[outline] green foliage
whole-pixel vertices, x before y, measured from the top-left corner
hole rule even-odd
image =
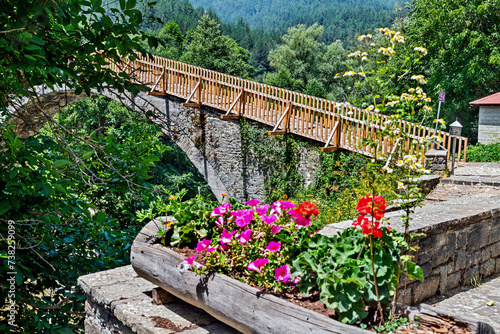
[[[235,2],[224,0],[192,0],[193,6],[198,7],[211,8],[226,22],[235,22],[243,17],[254,28],[261,27],[268,31],[275,31],[283,34],[290,27],[300,24],[312,25],[316,22],[325,27],[324,42],[331,43],[338,39],[345,40],[353,36],[353,31],[368,31],[379,26],[390,26],[394,16],[392,12],[396,1],[364,0],[333,1],[317,0],[277,0],[272,2],[261,0],[254,1],[246,0]]]
[[[476,145],[467,147],[467,161],[474,162],[496,162],[500,161],[500,142],[495,143],[486,144],[477,143]]]
[[[348,228],[339,235],[329,238],[318,234],[308,239],[300,246],[302,251],[295,258],[293,262],[294,276],[301,276],[300,291],[307,296],[313,287],[317,287],[320,291],[320,299],[327,307],[335,309],[339,316],[339,320],[345,323],[352,323],[365,318],[368,314],[365,310],[365,306],[376,307],[377,298],[373,281],[373,277],[369,238],[365,237],[360,229]],[[403,235],[383,229],[383,238],[374,240],[374,264],[380,302],[384,305],[388,305],[397,289],[399,272],[399,263],[401,259],[400,243]],[[422,270],[417,266],[411,266],[414,270],[408,273],[412,279],[416,278],[423,280]]]
[[[244,166],[243,177],[245,177],[250,164],[256,162],[257,166],[264,174],[265,178],[266,202],[272,202],[279,199],[283,196],[293,197],[298,194],[303,185],[303,179],[297,168],[297,163],[299,158],[298,143],[291,135],[275,136],[269,136],[266,130],[250,124],[243,119],[240,124],[240,129],[242,144],[243,166]]]
[[[411,9],[409,20],[403,22],[407,35],[417,43],[426,43],[429,53],[425,60],[428,84],[437,91],[442,90],[446,92],[446,102],[443,106],[443,116],[448,121],[454,121],[457,116],[464,126],[463,135],[475,140],[477,136],[477,128],[478,106],[470,107],[468,103],[479,98],[498,92],[500,81],[500,18],[499,14],[500,2],[496,0],[472,0],[454,1],[440,0],[436,1],[414,0],[411,4]]]
[[[206,12],[200,20],[196,29],[189,30],[186,36],[184,44],[185,50],[181,58],[181,61],[208,69],[233,75],[244,78],[247,78],[253,75],[254,68],[247,63],[250,56],[248,51],[240,47],[234,40],[227,36],[221,35],[220,26],[215,20],[211,19]]]
[[[297,90],[320,97],[332,97],[331,93],[339,95],[342,91],[334,81],[334,75],[345,68],[346,64],[345,61],[346,57],[343,56],[344,50],[340,41],[327,45],[319,41],[324,29],[316,23],[311,26],[299,25],[295,27],[289,28],[287,33],[282,38],[282,43],[269,53],[270,65],[278,72],[266,75],[264,82],[271,85],[278,85],[279,87]]]
[[[101,1],[63,0],[48,1],[34,0],[17,1],[9,0],[3,2],[0,17],[0,48],[2,56],[0,60],[0,71],[2,75],[2,85],[0,85],[0,107],[6,107],[10,102],[13,96],[33,96],[32,88],[43,83],[51,87],[65,84],[79,93],[83,91],[90,95],[90,89],[112,86],[121,91],[125,89],[137,91],[136,87],[129,83],[127,74],[119,77],[111,70],[105,67],[108,59],[114,62],[120,62],[121,57],[145,50],[139,44],[139,40],[146,39],[152,46],[156,39],[144,37],[139,27],[143,19],[141,12],[134,8],[136,0],[120,1],[120,7],[113,9],[109,16],[103,15],[106,13]]]
[[[206,199],[199,195],[184,201],[182,201],[188,190],[184,189],[179,192],[170,196],[167,201],[161,198],[149,203],[149,207],[138,211],[137,215],[140,221],[149,220],[153,220],[160,215],[172,217],[175,219],[173,222],[163,221],[160,227],[160,235],[164,244],[169,246],[182,247],[186,246],[193,247],[197,241],[212,234],[210,223],[214,219],[209,216],[214,207],[218,205],[218,202]]]
[[[418,327],[418,322],[416,322],[408,320],[409,319],[405,317],[395,318],[389,317],[386,323],[382,325],[378,326],[374,326],[374,329],[379,333],[387,334],[394,333],[395,333],[398,328],[402,326],[409,325],[413,325],[417,327]],[[416,320],[418,320],[418,317],[416,317]]]
[[[108,149],[114,151],[121,163],[115,164],[117,179],[112,179],[103,167],[98,157],[87,154],[89,148],[82,145],[80,150],[72,151],[79,157],[79,165],[68,159],[68,155],[52,138],[39,136],[21,139],[8,127],[3,126],[0,132],[1,150],[5,153],[0,156],[1,173],[0,178],[1,235],[6,235],[7,220],[14,221],[16,242],[15,269],[18,273],[16,278],[17,330],[24,333],[44,333],[67,330],[82,331],[83,318],[81,317],[85,295],[76,285],[77,278],[81,275],[127,264],[131,242],[139,229],[133,221],[131,213],[138,206],[149,202],[148,193],[125,182],[119,177],[119,173],[134,174],[133,181],[141,184],[152,164],[150,157],[137,161],[135,155],[109,138],[105,141]],[[108,182],[88,187],[88,177],[79,173],[79,166],[91,174],[100,173]],[[7,271],[8,259],[1,259],[2,273]],[[128,200],[128,196],[133,196],[135,204]],[[102,194],[103,198],[95,198],[96,193]],[[116,219],[124,216],[129,219],[120,220]],[[2,317],[6,318],[5,310],[2,310]]]

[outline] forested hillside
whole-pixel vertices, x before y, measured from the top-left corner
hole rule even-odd
[[[241,0],[237,1],[227,0],[190,0],[195,7],[211,8],[224,21],[230,23],[242,18],[254,28],[262,27],[266,30],[284,34],[288,28],[300,24],[310,25],[317,23],[325,27],[325,31],[322,37],[322,42],[333,42],[338,39],[346,40],[361,33],[366,33],[375,28],[382,26],[390,26],[394,18],[394,10],[397,0],[277,0],[273,1],[261,0]]]

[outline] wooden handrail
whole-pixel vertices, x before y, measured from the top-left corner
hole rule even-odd
[[[373,157],[375,153],[373,148],[367,145],[363,138],[373,138],[375,134],[389,118],[388,116],[323,99],[236,77],[157,56],[150,58],[140,56],[128,65],[136,70],[134,80],[147,85],[151,90],[152,95],[160,95],[167,94],[190,100],[196,91],[197,103],[189,106],[206,105],[224,111],[223,119],[236,119],[241,116],[272,126],[275,130],[269,133],[274,134],[287,132],[318,141],[328,146],[332,138],[332,133],[339,130],[335,147],[341,148]],[[452,137],[448,133],[428,127],[406,121],[400,120],[398,124],[399,130],[406,133],[408,138],[394,143],[387,139],[381,139],[378,146],[382,148],[382,154],[389,156],[397,144],[415,154],[423,150],[412,142],[435,134],[443,137],[443,146],[450,150]],[[458,151],[464,150],[464,158],[459,157],[459,161],[465,161],[467,152],[467,137],[457,137]],[[286,116],[287,123],[285,131],[275,131]],[[238,115],[229,115],[234,109]],[[119,67],[114,69],[120,71]]]

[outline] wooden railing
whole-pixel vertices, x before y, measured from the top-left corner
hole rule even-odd
[[[390,117],[365,110],[323,99],[243,79],[160,57],[154,56],[151,58],[140,58],[133,61],[127,61],[123,68],[115,64],[110,65],[118,72],[124,70],[138,83],[149,86],[151,95],[172,95],[186,99],[185,106],[197,107],[206,105],[223,111],[222,119],[236,119],[242,116],[274,127],[269,135],[291,133],[323,143],[322,151],[328,151],[340,148],[373,157],[375,152],[373,147],[368,146],[364,138],[372,138]],[[408,134],[404,141],[385,139],[380,140],[378,154],[389,156],[397,144],[402,145],[413,154],[420,153],[421,149],[414,143],[425,137],[434,135],[434,129],[406,121],[400,120],[398,126],[401,131]],[[458,159],[466,161],[467,137],[456,137],[457,143]],[[446,132],[438,130],[436,134],[443,138],[441,145],[448,149],[448,158],[452,148],[452,137]],[[462,149],[465,154],[460,158]]]

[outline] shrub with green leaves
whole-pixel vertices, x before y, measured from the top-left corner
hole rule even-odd
[[[467,161],[472,162],[496,162],[500,161],[500,142],[495,142],[497,143],[485,144],[478,143],[474,146],[467,146]]]

